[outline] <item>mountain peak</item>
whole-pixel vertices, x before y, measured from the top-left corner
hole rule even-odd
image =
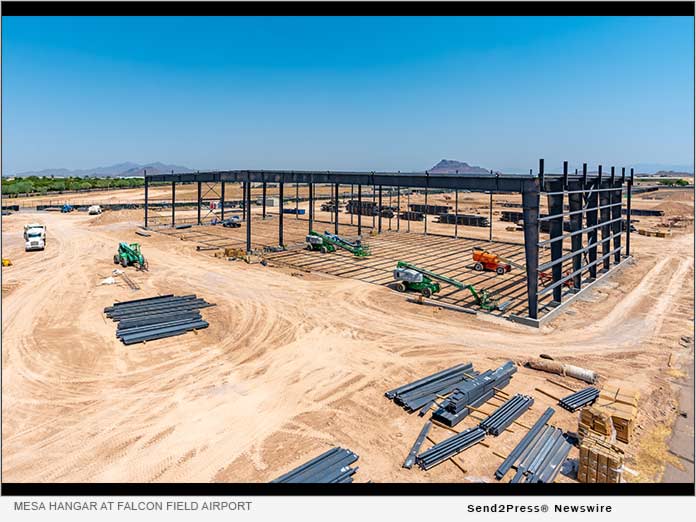
[[[456,173],[463,174],[486,174],[490,172],[490,170],[477,166],[472,166],[465,162],[454,160],[443,159],[428,171],[432,173],[443,174],[452,174]]]

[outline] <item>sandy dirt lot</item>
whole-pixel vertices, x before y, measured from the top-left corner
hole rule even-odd
[[[286,266],[268,267],[228,261],[195,250],[195,242],[157,233],[146,239],[133,233],[142,222],[142,211],[122,211],[95,215],[20,212],[2,218],[3,255],[15,264],[2,270],[3,472],[5,481],[266,482],[337,444],[360,454],[358,482],[494,482],[493,473],[502,460],[492,452],[507,454],[525,433],[519,426],[456,457],[467,473],[448,461],[427,472],[400,468],[424,420],[406,413],[383,396],[384,391],[459,362],[472,361],[478,370],[496,367],[509,359],[520,362],[541,353],[600,372],[602,383],[610,380],[640,388],[644,402],[638,418],[637,440],[625,447],[629,466],[640,473],[628,480],[659,480],[661,471],[647,467],[643,439],[661,426],[671,426],[677,412],[675,380],[679,367],[692,363],[693,350],[681,337],[693,337],[693,226],[675,230],[669,239],[632,235],[635,259],[629,268],[607,279],[540,331],[501,320],[408,303],[404,295],[362,280],[329,276],[319,270],[301,271]],[[202,311],[210,327],[195,334],[124,347],[115,337],[115,326],[101,311],[115,302],[164,293],[195,293],[218,306]],[[99,281],[111,273],[113,254],[119,240],[140,242],[151,267],[148,273],[128,271],[142,290],[132,291],[124,284],[98,286]],[[560,397],[567,391],[545,380],[550,376],[520,367],[506,391],[532,394],[537,402],[520,420],[529,426],[553,400],[533,389],[539,387]],[[48,226],[48,246],[44,252],[23,252],[22,225],[39,220]],[[693,199],[678,191],[664,191],[664,198],[634,202],[634,207],[678,205],[670,212],[693,213]],[[553,424],[575,432],[577,416],[556,408]],[[504,231],[505,226],[495,217],[495,234],[521,241],[521,233]],[[431,436],[439,442],[452,433],[435,426]],[[576,389],[583,384],[568,378],[557,379]],[[472,415],[456,428],[465,429],[477,421]],[[482,408],[491,412],[495,400]],[[557,481],[573,481],[562,474]]]

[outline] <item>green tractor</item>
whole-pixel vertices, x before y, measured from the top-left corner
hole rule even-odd
[[[498,302],[492,299],[486,290],[477,291],[473,285],[463,283],[457,280],[414,265],[404,261],[398,261],[396,269],[393,272],[393,276],[396,281],[395,289],[400,292],[404,292],[408,290],[420,292],[424,297],[428,298],[441,290],[438,280],[449,284],[457,288],[469,290],[478,306],[487,311],[499,310],[502,311],[509,305],[509,302],[499,305]]]
[[[308,250],[315,251],[319,251],[323,253],[332,252],[336,252],[336,247],[322,235],[314,231],[310,231],[307,235],[305,239]]]
[[[120,264],[124,267],[135,265],[139,270],[147,270],[148,266],[147,262],[141,252],[140,245],[136,243],[129,244],[125,242],[119,242],[118,252],[113,259],[115,264]]]

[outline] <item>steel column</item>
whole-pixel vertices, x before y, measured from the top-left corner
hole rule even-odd
[[[198,180],[197,185],[197,224],[201,226],[201,210],[202,188],[202,182]]]
[[[176,193],[176,182],[172,180],[172,201],[171,222],[171,226],[174,227],[175,225],[175,215]]]
[[[618,220],[611,224],[611,232],[614,237],[613,242],[613,248],[617,250],[614,255],[614,265],[620,263],[621,259],[621,219],[621,211],[622,205],[620,205],[622,199],[621,188],[622,184],[620,180],[618,183],[618,191],[609,191],[611,204],[619,203],[619,205],[613,206],[611,208],[611,220]],[[615,178],[615,170],[612,165],[611,172],[611,183],[612,187],[617,188],[617,182]]]
[[[600,194],[600,207],[606,207],[608,208],[601,208],[600,212],[602,243],[603,269],[609,271],[611,260],[608,254],[611,248],[610,241],[610,225],[606,223],[610,220],[611,208],[608,207],[610,201],[610,193],[606,191],[602,191]],[[603,182],[600,184],[600,188],[605,189],[609,187],[611,183]],[[600,167],[600,175],[601,173],[601,165]]]
[[[598,181],[590,183],[590,191],[587,196],[586,207],[588,210],[586,214],[587,227],[593,227],[598,224],[598,212],[596,209],[598,205],[598,192],[591,190],[594,188],[600,189]],[[596,245],[598,236],[596,227],[588,232],[587,237],[588,245],[593,245],[588,252],[589,276],[590,281],[596,280],[597,275],[596,262],[597,256],[597,247]],[[586,179],[587,165],[583,163],[583,178]]]
[[[299,201],[299,183],[295,183],[296,194],[295,195],[295,219],[299,219],[298,207]]]
[[[144,172],[145,177],[144,180],[144,228],[147,229],[148,227],[148,212],[149,190],[149,181],[146,174],[146,169]]]
[[[398,189],[397,196],[397,232],[400,231],[400,201],[401,191],[400,186],[397,186],[397,191]]]
[[[547,203],[550,215],[560,215],[556,218],[550,220],[549,226],[550,238],[555,238],[563,234],[563,203],[564,199],[563,194],[564,185],[562,180],[549,183],[552,194],[547,196]],[[557,261],[562,255],[563,240],[559,240],[551,243],[551,261]],[[556,284],[562,277],[562,263],[558,263],[552,266],[552,282]],[[560,305],[562,298],[562,286],[560,285],[553,288],[553,300]],[[567,162],[563,165],[567,168]],[[555,193],[560,191],[560,195]]]
[[[354,202],[354,186],[355,185],[351,184],[351,197],[350,201],[353,202]],[[354,212],[351,212],[350,215],[350,222],[352,226],[354,222]],[[353,203],[351,203],[352,211],[355,208]]]
[[[411,191],[409,186],[407,194],[407,212],[410,212],[410,197]],[[410,227],[411,219],[407,219],[407,232],[410,232]]]
[[[379,189],[378,196],[378,233],[382,233],[382,185],[380,185],[378,191]]]
[[[284,183],[279,181],[279,218],[278,241],[279,247],[283,247],[283,219],[284,215],[283,211],[284,205]]]
[[[360,236],[362,232],[362,185],[358,183],[358,219],[357,217],[358,225],[358,235]]]
[[[526,184],[522,192],[523,217],[524,221],[525,259],[526,264],[527,284],[528,316],[533,319],[537,319],[538,315],[538,264],[539,258],[538,254],[539,228],[538,220],[539,214],[540,192],[540,188],[539,180],[536,180],[532,186]],[[543,176],[544,161],[540,159],[540,177]]]
[[[374,183],[372,185],[372,203],[373,203],[372,207],[373,211],[371,212],[372,216],[372,231],[374,230],[375,226],[376,217],[374,214],[374,209],[376,201],[375,202],[376,191],[376,187]]]
[[[424,235],[427,235],[427,230],[428,216],[427,209],[428,211],[427,205],[428,207],[428,178],[426,177],[425,198],[425,203],[424,224]],[[428,176],[427,170],[426,172],[426,176]]]
[[[458,195],[459,193],[457,189],[455,189],[455,216],[459,215],[458,214]],[[458,236],[458,219],[459,218],[455,217],[455,226],[454,237],[457,238]]]
[[[309,202],[308,217],[308,227],[309,231],[313,231],[314,209],[314,186],[311,181],[308,185],[309,197],[308,204]]]
[[[493,212],[493,194],[491,191],[489,199],[489,241],[492,242]],[[455,222],[459,220],[455,218]]]
[[[339,233],[339,185],[337,182],[335,185],[335,191],[334,214],[334,232],[337,236]]]
[[[247,180],[246,185],[247,194],[246,199],[246,249],[248,254],[251,253],[251,224],[252,220],[251,213],[251,182]]]
[[[265,221],[266,215],[266,204],[267,186],[267,182],[264,181],[262,184],[262,219],[264,219]]]
[[[242,185],[242,219],[246,221],[246,211],[247,205],[246,201],[247,193],[247,182],[243,180]]]
[[[569,187],[571,192],[568,196],[569,202],[569,208],[570,212],[582,210],[582,193],[580,193],[582,184],[578,182],[573,182]],[[582,254],[578,251],[582,249],[582,233],[571,235],[571,250],[576,253],[573,257],[573,272],[579,271],[582,264]],[[570,229],[571,233],[579,231],[583,228],[583,216],[581,212],[570,216]],[[575,290],[580,290],[582,277],[579,272],[573,279],[573,286]]]
[[[223,220],[224,222],[225,216],[225,183],[224,180],[221,184],[221,220]]]
[[[627,184],[627,214],[626,218],[627,222],[626,241],[626,257],[630,256],[630,250],[631,216],[631,198],[632,188],[634,180],[634,170],[635,169],[631,168],[630,173],[630,177]]]

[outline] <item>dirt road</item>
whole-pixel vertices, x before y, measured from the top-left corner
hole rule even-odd
[[[16,213],[3,219],[3,254],[15,263],[2,271],[3,391],[3,468],[5,481],[231,481],[267,481],[336,444],[360,454],[358,481],[490,481],[499,461],[490,450],[506,454],[524,434],[519,428],[492,440],[490,449],[478,445],[459,457],[468,474],[447,462],[425,473],[400,467],[424,420],[408,414],[383,397],[384,391],[455,363],[470,361],[481,370],[544,353],[598,371],[603,377],[643,389],[646,407],[640,413],[638,435],[674,418],[675,395],[663,373],[670,353],[679,351],[679,337],[692,334],[693,230],[665,239],[635,237],[636,266],[617,274],[540,331],[502,321],[407,303],[403,295],[358,281],[226,261],[195,251],[191,243],[158,234],[146,239],[134,234],[142,212],[127,211],[109,216]],[[160,293],[196,294],[217,305],[202,312],[211,327],[195,334],[126,347],[114,338],[115,325],[101,314],[105,305]],[[119,240],[140,241],[150,265],[150,273],[128,272],[142,289],[136,293],[123,284],[99,287],[98,282],[113,270],[112,257]],[[547,376],[521,367],[506,391],[535,394],[536,404],[521,420],[530,425],[553,400],[533,390],[538,386],[561,396],[565,391],[545,381]],[[22,225],[38,218],[48,226],[48,248],[43,252],[23,252]],[[578,417],[559,410],[554,418],[557,425],[575,431]],[[432,437],[439,441],[452,434],[436,427]],[[632,460],[640,450],[637,445],[625,448]],[[458,427],[474,424],[472,417]]]

